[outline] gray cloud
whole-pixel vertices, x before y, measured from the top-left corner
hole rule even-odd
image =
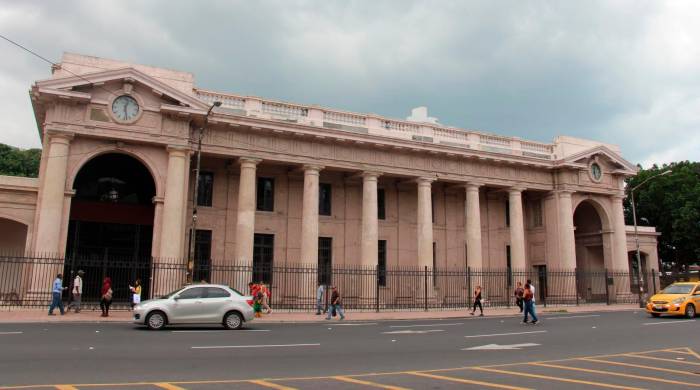
[[[230,2],[125,1],[3,2],[0,6],[0,32],[57,61],[65,50],[194,72],[200,87],[404,118],[412,106],[425,105],[445,124],[548,142],[560,133],[619,144],[628,160],[645,164],[700,158],[700,79],[696,76],[700,63],[700,29],[693,17],[700,12],[700,3],[677,1],[524,2],[514,1],[427,1],[296,1]],[[39,145],[34,122],[26,92],[33,81],[49,77],[49,66],[1,41],[0,83],[5,87],[0,100],[0,113],[4,119],[0,141],[24,147]]]

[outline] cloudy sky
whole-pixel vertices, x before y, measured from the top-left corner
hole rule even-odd
[[[683,159],[700,160],[700,1],[405,1],[211,1],[207,2],[163,1],[65,1],[57,2],[0,0],[0,33],[57,62],[64,51],[75,52],[194,72],[199,87],[403,118],[413,106],[424,105],[444,124],[549,142],[557,135],[577,136],[620,145],[626,158],[644,166]],[[39,141],[27,91],[33,81],[50,77],[49,65],[0,39],[0,142],[22,147],[38,147]]]

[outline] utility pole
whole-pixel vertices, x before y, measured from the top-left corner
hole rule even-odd
[[[198,195],[199,180],[201,164],[201,159],[202,141],[205,129],[208,123],[208,118],[214,107],[222,106],[220,101],[215,101],[208,110],[205,116],[203,125],[198,130],[196,166],[194,174],[195,178],[193,187],[192,220],[190,235],[189,252],[187,267],[187,283],[190,284],[193,282],[193,274],[195,251],[197,217]]]

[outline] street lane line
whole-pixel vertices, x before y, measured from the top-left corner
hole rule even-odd
[[[517,387],[511,386],[488,382],[452,377],[430,374],[414,371],[412,372],[404,372],[407,374],[422,377],[433,379],[455,382],[466,384],[470,384],[488,387],[492,387],[497,388],[515,390],[529,390],[528,388],[522,387]]]
[[[576,360],[593,362],[629,367],[641,368],[643,369],[660,371],[667,372],[684,375],[689,375],[699,377],[700,374],[692,372],[686,371],[663,368],[645,365],[634,364],[621,362],[607,360],[591,358],[580,358]]]
[[[215,346],[192,346],[191,349],[221,349],[242,348],[260,348],[283,347],[301,347],[316,346],[320,346],[320,343],[307,343],[305,344],[279,344],[257,345],[249,345]]]
[[[643,390],[640,388],[616,385],[606,383],[589,381],[558,377],[549,376],[529,373],[521,372],[515,372],[497,369],[480,367],[475,367],[471,369],[482,371],[503,374],[517,376],[540,379],[556,381],[589,385],[610,388],[630,390]]]
[[[466,338],[489,337],[500,336],[519,335],[530,334],[547,333],[546,329],[541,331],[519,332],[510,333],[490,334],[485,334],[475,335],[463,336]]]
[[[428,330],[399,330],[384,332],[381,333],[383,334],[424,334],[438,332],[442,332],[445,330],[437,329],[432,329]]]
[[[410,390],[403,387],[387,385],[382,384],[358,379],[345,376],[334,376],[333,379],[340,381],[357,384],[364,385],[370,387],[386,389],[391,390]]]
[[[388,327],[391,328],[402,328],[421,327],[432,327],[449,326],[453,326],[462,325],[465,323],[449,323],[447,324],[426,324],[406,325],[393,325]]]
[[[295,388],[286,386],[274,383],[264,380],[249,380],[248,382],[262,386],[279,390],[298,390]]]
[[[699,360],[700,360],[700,354],[699,354],[690,348],[688,347],[684,349],[688,350],[686,351],[689,353],[694,356]]]
[[[58,390],[78,390],[78,388],[71,385],[55,385],[55,388]]]
[[[334,326],[362,326],[377,325],[377,323],[376,322],[373,322],[369,323],[338,323],[332,325]],[[325,327],[325,324],[324,325]]]
[[[152,384],[155,385],[157,387],[168,390],[186,390],[185,388],[178,386],[166,382],[162,382],[160,383],[156,383]]]
[[[690,322],[694,322],[697,320],[690,319],[688,320],[682,320],[671,322],[655,322],[643,323],[641,324],[647,326],[652,325],[659,325],[678,324]]]
[[[651,360],[660,361],[673,362],[683,364],[695,365],[699,365],[700,367],[700,363],[681,360],[670,359],[666,358],[662,358],[647,356],[639,354],[634,353],[632,354],[621,354],[617,356],[625,356],[639,358],[647,359]]]
[[[530,363],[530,365],[566,370],[583,372],[630,378],[663,383],[674,384],[695,387],[700,387],[700,384],[677,381],[646,376],[627,374],[602,370],[598,370],[552,364],[542,363]]]
[[[23,334],[23,332],[21,331],[12,331],[8,332],[0,332],[0,335],[8,335],[19,334]]]
[[[569,319],[584,318],[599,317],[602,315],[579,315],[577,316],[556,316],[548,317],[550,316],[544,317],[548,320],[552,320]]]
[[[271,330],[265,329],[240,329],[238,330],[233,331],[227,330],[174,330],[169,332],[174,333],[222,333],[227,332],[225,333],[246,332],[268,332]]]

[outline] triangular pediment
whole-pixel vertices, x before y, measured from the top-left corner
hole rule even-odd
[[[603,145],[600,145],[574,154],[573,154],[557,162],[557,165],[564,166],[570,166],[583,167],[587,166],[592,159],[597,159],[603,161],[609,166],[620,173],[624,174],[633,175],[637,173],[638,169],[635,165],[625,159],[617,153]]]
[[[100,86],[113,81],[128,81],[132,83],[136,83],[150,89],[155,93],[162,95],[174,101],[180,106],[187,107],[197,110],[208,110],[208,105],[194,96],[186,93],[144,73],[134,68],[123,68],[121,69],[109,70],[61,78],[44,80],[36,82],[33,89],[39,91],[43,90],[48,91],[62,91],[67,93],[71,91],[79,90],[83,87]]]

